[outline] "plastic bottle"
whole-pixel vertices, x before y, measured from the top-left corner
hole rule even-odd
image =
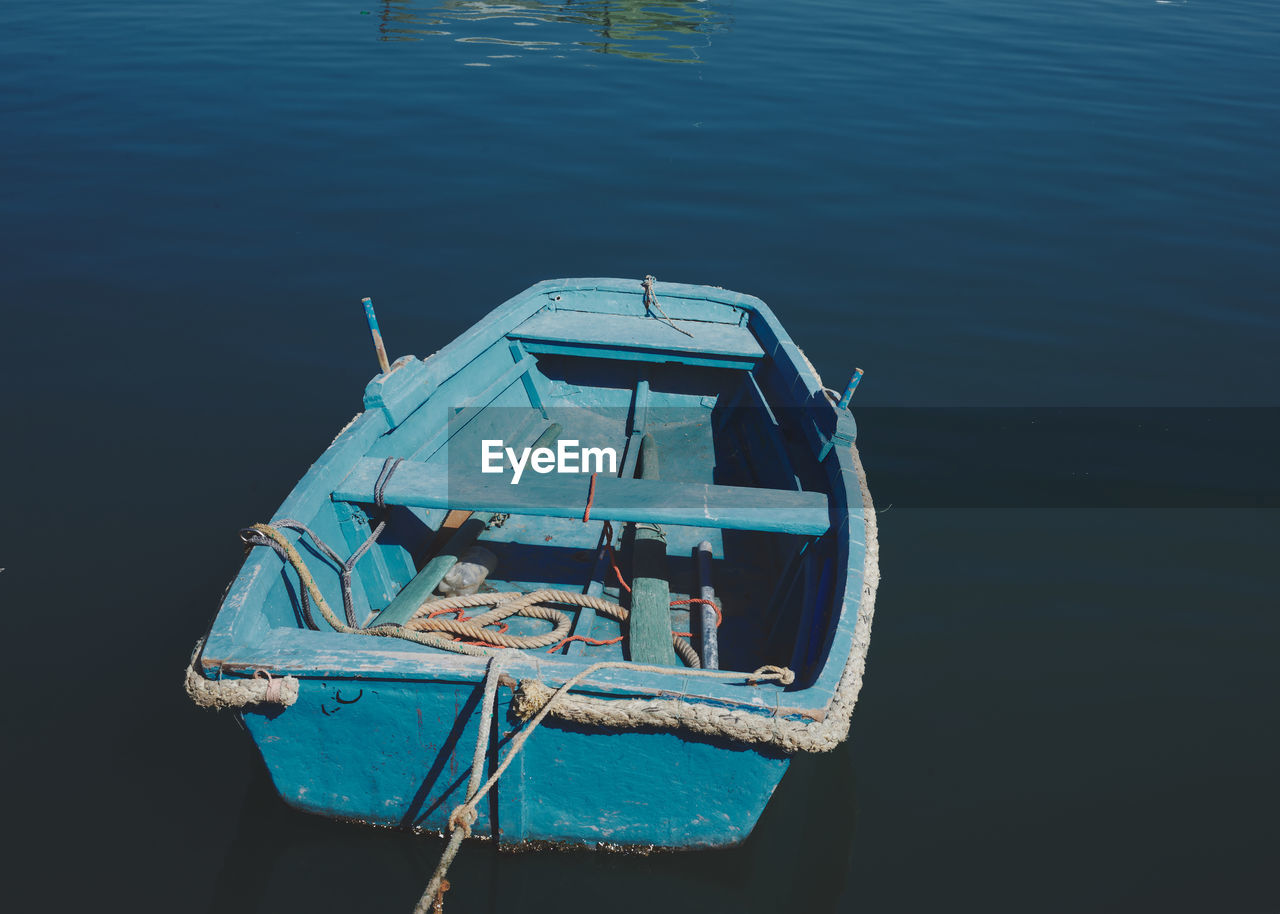
[[[439,594],[447,596],[462,596],[476,593],[489,575],[497,568],[497,557],[490,551],[482,547],[473,545],[465,550],[459,555],[457,563],[446,573],[437,588]]]

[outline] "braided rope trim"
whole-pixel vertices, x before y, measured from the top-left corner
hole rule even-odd
[[[550,714],[559,719],[584,724],[624,728],[652,727],[689,730],[703,735],[729,738],[748,743],[767,743],[789,751],[823,752],[832,750],[847,738],[855,704],[862,685],[879,580],[878,543],[876,516],[865,473],[856,445],[851,447],[862,499],[866,540],[862,591],[850,654],[822,721],[802,721],[669,699],[609,700],[564,693],[551,707]],[[546,706],[555,690],[536,680],[528,679],[520,681],[511,707],[518,717],[528,720]]]
[[[196,670],[193,663],[186,668],[185,689],[188,696],[199,707],[218,710],[242,708],[262,704],[275,704],[286,708],[297,702],[299,691],[299,680],[294,676],[274,677],[269,675],[244,678],[213,680],[207,679]]]

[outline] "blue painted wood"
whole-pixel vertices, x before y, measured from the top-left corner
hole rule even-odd
[[[387,606],[370,624],[390,624],[403,625],[411,619],[423,602],[429,599],[448,571],[456,564],[460,555],[476,541],[493,519],[493,513],[479,512],[465,520],[453,534],[439,554],[431,558],[413,580],[388,603],[381,604]],[[530,446],[534,448],[551,446],[559,436],[563,427],[553,422]]]
[[[605,595],[605,577],[610,572],[609,551],[602,532],[600,543],[597,548],[595,563],[590,580],[583,591],[586,595],[599,598]],[[570,632],[571,636],[582,638],[595,638],[601,641],[594,633],[598,616],[595,610],[590,607],[581,607],[575,617]],[[571,641],[564,649],[565,656],[580,656],[585,650],[585,641]]]
[[[541,395],[537,389],[535,381],[527,370],[521,374],[521,380],[527,396],[532,407],[538,410],[543,419],[548,418],[547,414]],[[523,364],[524,360],[528,354],[519,341],[512,341],[508,347],[514,361],[519,364]]]
[[[641,365],[633,393],[628,420],[630,434],[618,474],[622,478],[634,478],[645,423],[649,393],[649,385],[646,368]],[[595,564],[586,593],[599,598],[604,592],[606,578],[612,574],[613,553],[610,548],[612,544],[602,538],[598,546]],[[592,608],[584,607],[579,612],[571,632],[575,636],[601,639],[594,635],[596,614]],[[565,648],[568,656],[580,656],[586,652],[586,641],[573,641]]]
[[[599,476],[596,481],[592,515],[593,519],[819,535],[829,527],[827,496],[818,492],[652,481]],[[580,517],[584,512],[591,480],[584,474],[535,476],[527,471],[518,485],[509,484],[510,472],[499,477],[455,474],[452,479],[446,466],[405,461],[383,491],[386,504],[454,508],[555,517]],[[349,475],[333,492],[334,499],[372,504],[374,486],[382,467],[382,460],[360,460]]]
[[[495,801],[479,804],[473,834],[493,835],[509,846],[533,840],[594,844],[718,847],[736,845],[746,838],[791,760],[783,755],[728,750],[712,742],[688,740],[677,733],[616,730],[607,736],[607,751],[601,751],[602,734],[582,728],[558,725],[541,728],[496,788]],[[479,683],[435,684],[428,703],[417,684],[391,681],[352,682],[304,681],[297,705],[278,715],[246,714],[245,722],[284,801],[297,810],[378,825],[443,830],[453,809],[463,801],[478,724]],[[503,687],[497,704],[498,739],[508,741],[513,731],[508,713],[511,691]],[[617,790],[618,772],[626,772],[626,789]],[[485,777],[491,773],[492,756],[486,760]]]
[[[649,397],[649,382],[644,368],[640,368],[641,376],[638,378],[632,400],[629,421],[630,432],[619,474],[620,477],[629,479],[635,477],[641,448],[641,444],[645,431]]]
[[[450,569],[456,564],[461,553],[472,545],[492,519],[492,514],[481,512],[470,516],[452,535],[440,554],[433,557],[404,589],[400,591],[372,621],[371,625],[395,624],[402,625],[409,621],[422,603],[429,599]]]
[[[470,363],[438,384],[429,397],[419,404],[396,430],[396,435],[386,437],[371,449],[370,456],[384,457],[394,456],[425,460],[443,446],[453,434],[465,427],[465,423],[458,423],[454,416],[456,410],[493,405],[504,397],[510,395],[512,386],[518,378],[525,378],[513,364],[509,346],[505,342],[497,341],[481,350]],[[526,363],[523,367],[527,371],[532,366]]]
[[[802,561],[829,570],[815,579],[814,623],[785,647],[804,643],[809,679],[793,686],[696,679],[677,667],[661,674],[622,669],[593,673],[588,691],[607,700],[679,695],[687,702],[771,718],[822,719],[849,651],[862,595],[862,508],[847,442],[854,440],[852,418],[825,399],[819,380],[769,309],[758,299],[715,288],[658,283],[658,300],[675,320],[703,324],[694,333],[725,341],[714,354],[677,348],[688,339],[645,314],[638,280],[582,279],[542,282],[509,300],[431,358],[404,362],[403,381],[375,386],[368,410],[317,460],[275,515],[306,521],[340,547],[344,540],[334,499],[370,503],[373,481],[386,456],[428,455],[452,446],[443,430],[455,407],[476,407],[463,437],[490,425],[487,407],[524,406],[532,419],[585,405],[626,407],[640,363],[653,373],[648,398],[656,408],[711,406],[750,386],[698,364],[752,372],[773,414],[805,445],[755,448],[781,480],[786,461],[810,492],[707,485],[701,479],[754,478],[742,455],[717,437],[715,447],[665,448],[671,481],[598,478],[593,519],[650,520],[667,525],[670,579],[683,591],[695,586],[689,551],[704,537],[717,549],[717,587],[729,611],[746,616],[720,629],[724,665],[747,670],[787,655],[758,656],[731,629],[768,630],[763,599],[783,570],[795,534],[819,536]],[[301,677],[299,704],[279,713],[242,715],[283,797],[299,809],[379,824],[439,828],[460,800],[477,728],[484,661],[390,639],[301,629],[296,620],[296,580],[269,549],[252,549],[218,613],[198,665],[211,676],[250,676],[258,669]],[[731,845],[746,837],[786,766],[787,758],[763,749],[663,732],[603,730],[557,723],[538,732],[474,827],[507,843],[536,840],[692,847]],[[547,513],[514,517],[493,544],[503,568],[524,586],[596,587],[590,566],[598,530],[579,525],[588,479],[561,476],[567,488],[518,485],[520,502],[546,501]],[[389,501],[430,507],[446,480],[440,458],[404,464],[389,488]],[[596,656],[538,652],[512,652],[507,661],[510,678],[563,682]],[[489,392],[534,351],[519,329],[533,317],[547,341],[579,355],[596,346],[603,360],[561,359],[549,351],[491,399]],[[600,318],[643,322],[645,333],[667,332],[671,338],[620,341],[598,328],[633,327]],[[678,442],[678,431],[640,418],[615,432],[620,447],[631,429]],[[311,567],[329,602],[340,607],[335,571],[317,559]],[[498,739],[510,738],[509,687],[499,689]],[[598,787],[621,769],[629,772],[626,797]],[[571,383],[555,377],[568,363],[580,366]],[[582,347],[583,319],[597,336]],[[452,484],[442,510],[464,491]],[[389,561],[397,553],[379,550],[370,559]],[[559,330],[545,329],[565,316],[573,320]],[[375,599],[367,587],[358,594],[362,605]]]
[[[387,550],[369,549],[353,569],[353,586],[360,585],[367,603],[371,607],[383,607],[401,587],[392,577],[387,563]],[[363,545],[372,532],[368,517],[360,507],[351,503],[334,502],[334,510],[346,549],[344,555],[351,555]]]
[[[525,356],[480,393],[470,398],[468,405],[462,408],[450,418],[448,433],[448,437],[452,437],[465,428],[468,423],[496,400],[498,396],[509,388],[518,380],[525,379],[530,368],[535,365],[537,360],[531,356]]]
[[[632,349],[589,343],[551,342],[528,340],[525,344],[528,351],[540,354],[566,355],[584,358],[650,362],[666,362],[676,360],[671,351],[659,348],[640,348]],[[733,369],[749,369],[756,361],[746,357],[727,355],[689,355],[680,355],[679,360],[682,364]]]
[[[750,331],[735,325],[694,321],[673,321],[673,325],[653,317],[563,312],[542,312],[523,322],[509,336],[522,340],[527,351],[646,361],[680,361],[685,364],[749,367],[764,356],[764,352]]]
[[[547,303],[549,310],[581,311],[596,314],[622,314],[639,317],[647,316],[649,309],[645,307],[642,281],[607,278],[550,280],[536,287]],[[694,319],[699,321],[742,325],[753,310],[765,307],[758,298],[718,288],[658,281],[654,286],[656,298],[665,312],[674,320]]]
[[[380,374],[370,381],[364,393],[364,404],[366,409],[381,409],[389,427],[395,427],[405,420],[422,401],[425,391],[425,383],[429,373],[424,363],[411,356],[405,356],[396,360],[388,372]]]
[[[672,645],[670,593],[666,567],[666,539],[663,530],[649,523],[634,527],[633,558],[633,571],[630,614],[627,625],[629,658],[636,663],[673,667],[681,665]],[[660,479],[660,461],[656,440],[647,433],[642,440],[639,461],[639,476],[643,480],[657,483]]]
[[[837,404],[840,409],[847,409],[856,389],[864,373],[861,368],[856,368],[839,400]]]

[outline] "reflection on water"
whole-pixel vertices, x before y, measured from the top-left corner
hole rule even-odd
[[[419,0],[385,0],[379,23],[382,40],[422,40],[428,36],[448,37],[458,42],[490,46],[482,56],[486,60],[501,59],[535,51],[558,53],[578,49],[667,62],[691,62],[699,59],[699,49],[710,44],[710,34],[728,27],[729,21],[704,0],[565,0],[559,3],[524,0],[491,3],[484,0],[447,0],[441,3]]]

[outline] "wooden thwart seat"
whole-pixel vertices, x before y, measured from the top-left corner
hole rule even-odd
[[[646,522],[671,525],[820,535],[829,528],[828,500],[824,493],[621,478],[602,474],[596,477],[591,519],[624,522]],[[448,508],[554,517],[582,517],[591,480],[588,474],[537,474],[527,470],[517,485],[510,484],[511,473],[489,476],[472,475],[451,479],[443,464],[403,461],[385,486],[383,497],[386,504],[431,508]],[[374,487],[385,461],[367,458],[361,460],[332,494],[335,501],[374,503]]]
[[[764,350],[749,329],[737,325],[683,320],[667,323],[652,317],[592,313],[542,312],[528,319],[508,334],[508,338],[521,340],[527,352],[559,354],[650,362],[677,361],[686,364],[749,369],[764,356]]]

